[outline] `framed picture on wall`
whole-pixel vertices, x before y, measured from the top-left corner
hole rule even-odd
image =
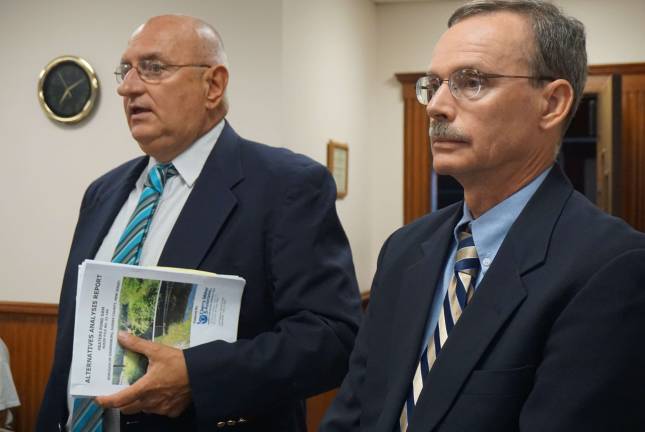
[[[337,198],[340,199],[344,198],[347,194],[348,190],[348,145],[334,140],[330,140],[327,145],[327,165],[335,181],[337,189]]]

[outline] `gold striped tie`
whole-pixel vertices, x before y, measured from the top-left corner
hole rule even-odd
[[[469,223],[459,233],[459,242],[455,260],[454,271],[447,290],[440,312],[436,328],[422,353],[405,400],[399,422],[399,427],[401,432],[407,431],[408,425],[419,397],[423,388],[425,380],[449,334],[473,295],[478,272],[480,268],[479,260],[470,229]]]

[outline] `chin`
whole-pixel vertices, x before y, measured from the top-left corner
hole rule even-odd
[[[432,167],[435,172],[440,175],[449,175],[454,176],[465,169],[463,161],[457,160],[457,158],[451,157],[444,155],[437,155],[433,157]]]

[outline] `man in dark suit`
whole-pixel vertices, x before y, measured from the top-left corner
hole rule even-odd
[[[359,322],[360,304],[349,245],[335,211],[336,190],[327,169],[307,157],[242,139],[224,119],[228,108],[225,94],[228,78],[225,53],[218,33],[204,21],[184,16],[155,16],[133,33],[116,73],[128,123],[134,138],[147,155],[121,165],[92,183],[85,193],[65,273],[61,295],[55,360],[40,413],[37,430],[58,430],[72,425],[67,389],[72,351],[77,267],[87,257],[110,261],[142,192],[148,174],[157,164],[172,165],[177,173],[169,175],[139,250],[132,250],[138,264],[181,267],[242,276],[246,281],[239,321],[238,342],[216,341],[182,351],[121,333],[118,343],[149,358],[147,374],[124,391],[96,399],[106,409],[104,430],[210,430],[228,428],[244,431],[305,431],[304,399],[338,385],[343,378]],[[114,419],[115,408],[122,413],[120,421]]]
[[[587,78],[584,26],[548,2],[528,0],[513,1],[485,0],[466,4],[453,13],[447,30],[436,45],[427,76],[417,83],[418,100],[427,106],[434,170],[455,177],[464,186],[464,201],[428,215],[396,231],[381,249],[369,306],[350,360],[350,370],[322,424],[321,431],[495,431],[645,431],[645,237],[617,219],[603,213],[574,189],[554,160],[563,134],[580,99]]]

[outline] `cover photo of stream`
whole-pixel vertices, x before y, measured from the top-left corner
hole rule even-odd
[[[139,337],[183,349],[190,346],[190,338],[191,316],[197,285],[186,283],[124,277],[121,286],[119,304],[118,329],[129,332]],[[112,369],[112,384],[132,384],[146,373],[148,359],[140,354],[125,350],[117,342]]]

